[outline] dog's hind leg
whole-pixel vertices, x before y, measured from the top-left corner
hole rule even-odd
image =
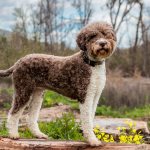
[[[41,107],[43,99],[42,97],[43,93],[43,90],[41,89],[36,89],[33,93],[32,99],[30,104],[29,107],[29,111],[27,123],[28,123],[28,127],[33,135],[38,138],[48,138],[48,136],[41,132],[38,125],[38,120],[39,114]]]
[[[14,97],[12,108],[10,109],[7,120],[7,125],[9,136],[10,138],[14,139],[18,139],[19,137],[18,128],[19,120],[24,110],[28,104],[30,97],[29,93],[28,95],[26,94],[18,95],[18,93],[16,93]]]

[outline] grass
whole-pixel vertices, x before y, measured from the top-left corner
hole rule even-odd
[[[132,108],[123,108],[123,107],[118,109],[114,109],[109,106],[101,105],[103,106],[98,106],[97,108],[96,115],[100,115],[110,117],[126,118],[134,118],[132,119],[140,118],[148,116],[150,116],[150,105],[148,105],[136,108],[137,107],[130,109]]]
[[[80,127],[80,123],[76,122],[75,119],[74,115],[71,113],[67,113],[69,114],[64,114],[62,117],[50,122],[40,122],[39,125],[40,130],[47,135],[51,139],[71,140],[84,140],[84,139],[81,132]],[[30,139],[35,137],[31,134],[31,132],[26,128],[28,127],[22,127],[20,128],[19,129],[19,133],[21,138],[26,138]],[[0,127],[0,136],[5,137],[9,136],[8,135],[8,131],[6,127],[6,123],[4,121]]]
[[[97,107],[96,115],[99,115],[109,117],[129,118],[131,118],[135,119],[136,118],[140,118],[150,116],[150,105],[143,106],[139,107],[131,108],[125,107],[121,107],[117,109],[111,107],[111,106],[102,105]],[[55,92],[46,90],[44,96],[43,107],[51,107],[61,103],[61,104],[70,105],[72,109],[77,109],[78,111],[79,107],[78,102],[70,99],[59,94]],[[7,111],[10,107],[10,103],[6,102],[8,103],[3,103],[3,108],[7,109]],[[9,93],[9,95],[13,93],[12,89],[9,88],[9,89],[2,90],[6,92],[4,93]],[[103,101],[103,97],[102,97],[100,101]]]
[[[100,115],[110,117],[128,118],[133,118],[133,119],[137,118],[141,118],[146,116],[150,116],[150,105],[143,106],[135,108],[120,107],[119,109],[114,109],[110,106],[101,105],[103,106],[98,106],[96,111],[96,115]],[[56,104],[60,103],[64,104],[69,105],[74,109],[79,109],[77,100],[76,102],[68,98],[51,91],[46,91],[44,95],[44,100],[43,107],[50,107],[55,105]]]
[[[76,122],[75,119],[74,115],[71,113],[67,113],[69,114],[63,114],[62,118],[59,118],[54,121],[48,122],[40,122],[39,125],[40,130],[47,135],[48,135],[49,139],[66,140],[78,140],[83,141],[85,140],[80,129],[80,123]],[[119,127],[120,134],[116,136],[116,135],[105,133],[104,130],[97,126],[93,130],[97,138],[102,141],[107,143],[108,142],[115,143],[113,142],[126,143],[130,144],[131,143],[140,144],[144,143],[143,136],[143,135],[139,133],[142,131],[138,131],[135,129],[135,125],[131,122],[128,122],[129,129],[123,127]],[[25,138],[29,139],[34,138],[34,137],[29,130],[25,127],[21,127],[20,129],[19,127],[19,133],[21,138]],[[0,136],[6,137],[8,136],[8,132],[6,127],[6,123],[4,121],[3,123],[0,127]]]
[[[78,109],[78,102],[74,100],[72,100],[57,93],[52,91],[46,91],[44,95],[44,98],[43,107],[50,107],[60,103],[67,105],[69,105],[72,107],[70,108],[77,109]]]

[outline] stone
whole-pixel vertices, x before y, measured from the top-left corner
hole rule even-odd
[[[95,127],[97,124],[98,126],[99,124],[100,128],[104,128],[104,131],[111,134],[119,134],[119,131],[116,129],[119,127],[123,127],[128,128],[128,125],[126,123],[127,121],[132,122],[136,125],[135,127],[137,130],[140,129],[144,130],[146,133],[149,133],[149,128],[148,130],[147,122],[143,121],[140,121],[127,118],[105,118],[97,116],[96,115],[94,122]]]
[[[84,142],[74,141],[54,141],[34,139],[30,140],[24,139],[17,140],[13,140],[5,138],[1,138],[3,139],[0,139],[0,149],[5,150],[41,150],[83,150],[81,149],[88,150],[150,150],[150,145],[144,144],[139,145],[129,144],[107,144],[103,143],[103,145],[98,147],[92,147],[88,145],[88,144]]]

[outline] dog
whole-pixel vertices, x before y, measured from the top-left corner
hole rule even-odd
[[[52,90],[59,93],[72,99],[78,100],[79,102],[81,125],[83,132],[84,137],[86,138],[90,145],[95,146],[101,145],[101,141],[97,139],[93,131],[93,123],[96,109],[100,96],[105,85],[106,77],[105,64],[105,60],[112,55],[115,50],[116,46],[116,36],[114,31],[111,25],[105,22],[94,22],[84,27],[79,33],[76,40],[77,44],[80,49],[80,51],[70,56],[64,57],[42,54],[30,54],[18,60],[13,66],[6,70],[0,70],[0,77],[4,77],[12,75],[13,84],[14,88],[14,94],[13,99],[12,106],[9,112],[7,122],[7,126],[9,133],[9,137],[15,139],[19,138],[18,129],[18,123],[21,116],[25,108],[29,106],[27,123],[28,127],[33,135],[38,138],[49,138],[45,134],[41,132],[38,126],[38,116],[41,108],[43,91],[46,89]]]

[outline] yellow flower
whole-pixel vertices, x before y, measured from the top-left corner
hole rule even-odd
[[[108,144],[109,140],[104,138],[104,142],[107,142]]]
[[[120,142],[121,143],[126,143],[127,141],[127,136],[125,135],[121,135],[119,136]]]
[[[96,137],[100,140],[102,136],[100,134]]]
[[[133,122],[133,126],[135,127],[136,126],[136,122]]]
[[[125,130],[127,128],[123,127],[122,126],[122,130]]]
[[[139,140],[139,136],[137,135],[134,136],[134,141],[138,141]]]
[[[109,135],[107,134],[106,133],[104,137],[106,138],[109,138]]]
[[[100,127],[101,126],[97,125],[94,127],[99,129]]]
[[[135,133],[136,133],[136,129],[132,129],[132,132]]]
[[[128,122],[130,123],[128,124],[131,129],[133,127],[133,123],[132,122]]]
[[[139,134],[139,139],[142,139],[144,137],[140,135]]]
[[[122,129],[120,127],[116,127],[118,128],[116,129],[120,131]]]
[[[99,133],[99,130],[97,128],[93,128],[95,129],[93,130],[95,134]]]
[[[128,136],[128,141],[131,142],[132,142],[133,138],[133,136],[131,135]]]
[[[112,135],[110,137],[110,142],[114,142],[114,139]]]
[[[103,132],[100,134],[103,136],[106,134]]]
[[[136,144],[141,144],[140,141],[136,141]]]

